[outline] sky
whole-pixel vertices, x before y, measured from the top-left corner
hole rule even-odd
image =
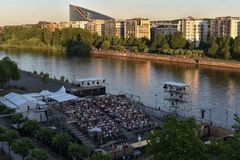
[[[202,18],[212,18],[220,16],[240,16],[240,0],[0,0],[0,25],[30,24],[35,23],[42,20],[59,22],[60,21],[67,21],[69,18],[69,4],[79,5],[79,6],[100,12],[110,16],[117,19],[123,19],[140,17],[144,18],[148,18],[152,20],[168,20],[182,18],[189,16],[197,17]]]

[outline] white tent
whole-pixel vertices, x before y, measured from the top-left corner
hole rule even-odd
[[[53,92],[46,91],[46,90],[39,93],[39,94],[43,96],[47,99],[59,102],[65,102],[67,101],[79,99],[79,97],[66,93],[66,89],[63,85],[61,88],[62,89],[57,90],[59,91],[53,93]]]
[[[95,127],[91,129],[90,132],[90,133],[97,132],[101,133],[102,131],[102,129],[97,127]]]
[[[34,103],[23,96],[19,94],[15,93],[10,93],[6,95],[5,94],[4,98],[6,101],[10,101],[8,102],[14,104],[17,108],[21,108],[23,107],[30,106],[30,107],[34,105]]]

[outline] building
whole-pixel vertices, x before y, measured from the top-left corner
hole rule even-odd
[[[188,17],[184,19],[181,19],[181,25],[182,23],[181,31],[185,37],[189,42],[195,42],[197,47],[199,46],[201,41],[206,42],[207,42],[209,33],[210,19],[195,18],[191,17]]]
[[[103,20],[94,20],[92,21],[87,23],[86,25],[86,29],[87,29],[93,33],[96,33],[100,36],[104,36],[105,34],[105,21]]]
[[[181,26],[182,28],[181,20],[175,20],[171,21],[152,21],[151,24],[151,38],[154,38],[158,36],[156,35],[162,34],[166,35],[173,34],[178,31],[181,31],[182,30]]]
[[[137,38],[145,38],[143,37],[150,39],[151,37],[150,24],[150,20],[148,19],[134,18],[136,19],[129,19],[125,21],[125,36],[123,37],[128,38],[131,36],[133,36]]]
[[[124,38],[125,32],[124,33],[125,29],[125,21],[123,20],[117,20],[113,19],[113,20],[106,21],[105,24],[105,36],[111,36],[115,37]]]
[[[211,30],[210,28],[211,35],[217,36],[220,37],[225,36],[229,36],[233,38],[238,37],[236,36],[240,35],[240,17],[218,17],[212,20],[211,21]]]
[[[48,29],[48,30],[53,32],[54,31],[57,29],[61,30],[67,28],[79,28],[86,29],[86,24],[87,26],[88,21],[78,21],[62,22],[58,23],[54,22],[48,22],[42,21],[38,23],[38,25],[41,29],[45,28]]]
[[[83,8],[79,6],[71,5],[70,3],[69,7],[69,11],[70,21],[85,21],[102,20],[109,20],[114,19],[110,17],[100,13],[87,9]]]

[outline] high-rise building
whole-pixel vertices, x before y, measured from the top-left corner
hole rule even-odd
[[[210,19],[195,18],[191,17],[188,17],[184,19],[181,19],[182,28],[181,31],[185,37],[189,42],[194,42],[196,43],[196,47],[198,47],[201,41],[206,42],[207,42],[208,36],[210,33],[209,34],[209,29]]]
[[[144,37],[149,39],[151,38],[150,25],[150,20],[148,19],[134,18],[136,19],[129,19],[125,21],[125,36],[123,37],[128,38],[131,36],[133,36],[137,38],[144,38]]]
[[[220,37],[225,36],[229,36],[233,38],[238,37],[236,36],[240,35],[240,17],[218,17],[212,20],[211,21],[211,27],[210,31],[211,35],[217,36]]]
[[[69,11],[70,21],[85,21],[102,20],[109,20],[114,19],[110,17],[100,13],[87,9],[77,6],[73,5],[70,4],[69,7]]]
[[[125,30],[125,21],[123,20],[117,20],[113,19],[115,20],[110,20],[105,22],[105,36],[113,36],[121,38],[124,38]]]
[[[104,36],[105,34],[105,21],[103,20],[93,20],[92,22],[88,22],[86,25],[86,29],[87,29],[93,33],[96,33],[100,36]]]

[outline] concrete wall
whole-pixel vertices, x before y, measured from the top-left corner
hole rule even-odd
[[[138,54],[127,52],[129,53],[110,51],[99,51],[95,50],[91,52],[93,56],[110,56],[123,57],[137,59],[141,59],[157,61],[162,61],[178,63],[183,63],[199,65],[212,66],[226,68],[233,68],[240,69],[240,62],[232,61],[227,61],[214,59],[206,58],[199,57],[193,58],[186,56],[169,56],[154,54],[142,53],[138,53]]]

